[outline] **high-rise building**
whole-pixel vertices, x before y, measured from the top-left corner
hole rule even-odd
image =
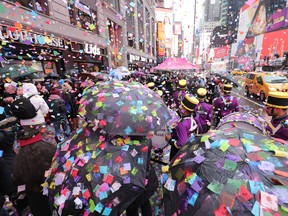
[[[1,44],[0,55],[0,63],[19,64],[23,64],[23,62],[29,66],[33,65],[39,71],[44,74],[52,73],[57,73],[61,74],[71,71],[98,71],[113,67],[132,65],[137,65],[143,67],[148,64],[156,62],[155,17],[154,0],[133,0],[129,1],[121,0],[76,0],[72,1],[42,0],[24,1],[9,0],[5,1],[0,1],[1,7],[6,9],[0,13],[0,40]]]
[[[266,0],[266,6],[267,14],[268,16],[272,14],[278,10],[278,9],[282,9],[285,8],[288,1],[286,0]]]
[[[221,15],[221,8],[220,1],[218,0],[205,0],[205,8],[204,21],[207,22],[216,22],[220,21]]]
[[[248,0],[221,0],[221,16],[220,22],[221,20],[221,25],[227,27],[227,37],[228,35],[227,43],[229,44],[234,43],[237,37],[237,33],[239,21],[239,13],[241,8],[245,3]]]

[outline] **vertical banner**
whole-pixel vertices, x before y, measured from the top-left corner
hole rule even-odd
[[[174,22],[174,35],[181,35],[182,33],[182,23],[180,22]]]
[[[158,22],[157,24],[158,34],[158,56],[165,56],[165,28],[163,23]]]

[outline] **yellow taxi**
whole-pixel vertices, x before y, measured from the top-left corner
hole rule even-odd
[[[246,72],[242,70],[235,68],[237,69],[234,69],[231,73],[231,75],[242,75],[246,74]]]
[[[268,95],[269,91],[279,91],[288,92],[288,79],[284,76],[280,75],[276,73],[262,72],[248,72],[246,75],[244,86],[245,86],[245,90],[246,96],[250,95],[251,94],[255,94],[259,96],[261,101],[264,101]]]

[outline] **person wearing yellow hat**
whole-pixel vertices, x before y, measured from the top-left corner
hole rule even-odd
[[[173,129],[172,133],[167,133],[165,137],[166,141],[167,141],[171,144],[170,159],[171,160],[182,147],[189,139],[193,133],[198,133],[198,125],[194,118],[193,117],[194,110],[196,106],[199,102],[195,97],[191,97],[187,93],[184,98],[181,102],[180,110],[181,116],[180,120],[178,122],[177,126]]]
[[[178,84],[179,90],[174,93],[173,96],[174,102],[176,106],[176,108],[179,108],[181,102],[184,98],[186,94],[187,83],[186,80],[182,80],[184,79],[180,80],[179,80]]]
[[[268,115],[272,117],[271,122],[269,122],[266,128],[267,132],[273,137],[282,139],[286,141],[288,141],[288,92],[269,92],[267,99],[265,103],[265,110]]]
[[[229,84],[224,84],[223,89],[223,93],[225,94],[215,99],[213,103],[213,109],[216,116],[216,126],[217,126],[221,118],[231,113],[235,112],[239,112],[239,107],[238,100],[237,98],[232,96],[231,94],[233,86]]]
[[[210,128],[212,122],[213,116],[213,112],[212,105],[209,104],[205,102],[205,99],[207,94],[207,90],[203,88],[198,88],[196,94],[197,98],[199,101],[195,108],[196,118],[199,122],[201,126],[202,130],[202,133],[207,133]]]
[[[153,82],[149,82],[147,85],[149,89],[154,90],[152,91],[156,91],[158,89],[155,87],[155,83]]]

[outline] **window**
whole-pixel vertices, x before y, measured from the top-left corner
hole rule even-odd
[[[126,18],[127,24],[127,34],[128,46],[135,48],[136,47],[135,40],[135,28],[134,7],[130,6],[130,0],[126,0],[125,7]]]
[[[151,24],[152,28],[152,54],[154,57],[156,53],[155,52],[156,38],[157,37],[155,33],[156,31],[155,30],[156,26],[155,25],[155,21],[153,17],[151,20],[152,26]]]
[[[46,14],[44,15],[49,15],[49,13],[48,0],[9,0],[12,2],[17,3],[32,10],[34,10],[39,13]]]
[[[146,45],[147,53],[150,53],[151,42],[150,37],[151,34],[150,33],[151,28],[150,21],[150,13],[148,9],[146,7],[145,9],[145,19],[146,39],[147,43],[146,41],[147,44]]]
[[[43,61],[43,66],[45,75],[46,74],[57,73],[56,63],[52,61]]]
[[[97,12],[93,10],[89,7],[82,3],[76,0],[75,3],[69,4],[69,9],[70,19],[71,23],[75,25],[80,28],[90,31],[91,31],[97,34],[100,32],[98,32],[97,17]]]
[[[119,0],[107,0],[107,2],[108,2],[110,6],[114,8],[118,11],[120,10],[119,5]]]
[[[122,33],[122,27],[110,20],[109,21],[109,36],[111,53],[111,57],[113,68],[120,66],[120,62],[121,58],[119,55],[120,50],[119,46],[121,45],[120,38],[120,37]]]
[[[142,51],[144,51],[144,37],[145,37],[144,33],[144,29],[143,14],[143,1],[141,0],[139,1],[138,2],[138,29],[139,45],[139,49]]]
[[[262,86],[263,84],[263,82],[261,76],[257,76],[257,83],[261,84]]]

